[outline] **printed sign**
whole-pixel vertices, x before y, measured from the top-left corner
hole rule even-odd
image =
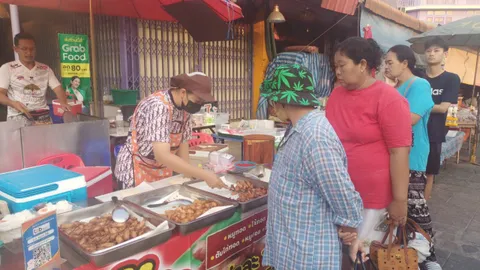
[[[59,238],[58,232],[56,211],[52,211],[37,217],[22,224],[22,240],[24,255],[24,265],[26,270],[30,270],[37,269],[60,259]]]
[[[209,269],[218,265],[234,255],[248,248],[256,249],[255,243],[264,237],[266,233],[267,210],[264,210],[222,230],[208,236],[206,242],[206,268]],[[260,267],[260,262],[256,262]]]
[[[71,82],[72,77],[77,76],[80,80],[80,88],[85,90],[89,95],[91,87],[90,59],[88,37],[87,35],[65,34],[58,34],[59,41],[62,84],[65,88],[65,89],[69,87]]]

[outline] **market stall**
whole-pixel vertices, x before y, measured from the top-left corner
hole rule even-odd
[[[261,266],[261,257],[263,253],[267,213],[267,196],[268,182],[239,175],[227,175],[222,179],[232,189],[212,190],[203,182],[195,181],[178,175],[161,181],[143,184],[135,188],[102,195],[87,204],[85,208],[76,207],[72,210],[57,215],[62,263],[61,269],[268,269]],[[5,245],[0,251],[2,262],[0,269],[22,269],[24,263],[22,249],[18,239]],[[115,210],[119,205],[128,211],[129,216],[125,224],[115,223]],[[115,195],[119,200],[116,204],[110,200]],[[85,202],[76,202],[72,205],[85,205]]]

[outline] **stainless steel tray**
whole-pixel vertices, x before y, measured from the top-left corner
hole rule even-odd
[[[154,200],[163,198],[176,191],[178,191],[180,195],[193,199],[207,199],[217,201],[223,206],[232,205],[231,207],[197,219],[187,223],[178,223],[171,220],[169,221],[175,224],[181,234],[185,235],[231,217],[237,209],[238,203],[234,201],[226,199],[222,197],[182,185],[172,185],[167,187],[149,191],[140,194],[134,195],[124,198],[124,200],[129,201],[140,206],[147,204]],[[165,217],[148,209],[144,209],[154,215]]]
[[[169,230],[157,232],[152,231],[132,239],[125,243],[121,243],[111,248],[90,253],[85,250],[66,234],[59,230],[60,238],[68,245],[86,259],[100,267],[123,259],[132,255],[152,248],[166,241],[170,238],[175,227],[174,223],[168,222]],[[69,223],[103,215],[111,212],[116,207],[112,201],[104,203],[59,215],[57,219],[58,225]],[[119,203],[129,210],[142,217],[154,226],[157,226],[166,220],[145,210],[141,207],[130,202],[119,200]]]
[[[240,206],[242,213],[246,213],[263,205],[267,204],[268,200],[268,194],[265,195],[246,202],[239,202],[236,200],[218,195],[217,196],[233,201],[237,202]],[[228,174],[224,176],[229,183],[234,184],[238,181],[243,180],[249,181],[256,187],[263,187],[268,189],[269,183],[258,180],[246,177],[242,175],[236,174]],[[186,182],[182,185],[185,185],[193,189],[194,189],[211,194],[213,194],[211,191],[203,190],[189,185],[196,183],[201,182],[201,180],[195,180],[193,181]]]

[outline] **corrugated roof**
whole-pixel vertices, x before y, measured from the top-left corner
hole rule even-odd
[[[412,29],[418,32],[425,32],[435,27],[430,25],[415,18],[410,16],[407,14],[398,10],[379,0],[365,0],[365,7],[376,14],[385,18]]]
[[[321,6],[322,8],[331,10],[337,12],[350,15],[354,15],[359,1],[357,0],[345,0],[341,1],[335,0],[322,0]]]

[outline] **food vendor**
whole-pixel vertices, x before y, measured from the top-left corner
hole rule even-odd
[[[8,112],[7,121],[15,120],[20,121],[26,125],[30,125],[42,123],[51,123],[49,108],[47,105],[46,94],[48,86],[54,91],[62,107],[65,111],[69,111],[70,107],[67,103],[65,92],[56,77],[51,68],[46,65],[35,61],[36,51],[36,46],[34,37],[27,33],[19,33],[14,38],[14,49],[20,59],[5,64],[0,67],[0,104],[8,106]]]
[[[276,114],[283,122],[290,121],[292,125],[280,144],[271,174],[268,195],[268,210],[266,244],[263,260],[263,264],[278,269],[341,269],[342,248],[337,233],[338,229],[354,233],[362,220],[362,201],[349,176],[347,169],[347,158],[340,140],[322,112],[314,107],[320,105],[314,93],[312,74],[305,68],[297,65],[282,65],[277,67],[272,80],[265,80],[262,86],[262,95],[268,99]]]
[[[199,112],[203,104],[215,100],[211,93],[211,79],[200,71],[187,74],[182,74],[171,78],[169,89],[157,91],[140,102],[132,116],[129,135],[125,144],[118,154],[115,172],[116,179],[122,184],[123,189],[134,187],[145,181],[150,182],[161,180],[172,176],[173,171],[203,180],[211,187],[225,187],[222,181],[212,172],[194,166],[189,163],[189,146],[188,142],[191,138],[191,115]]]

